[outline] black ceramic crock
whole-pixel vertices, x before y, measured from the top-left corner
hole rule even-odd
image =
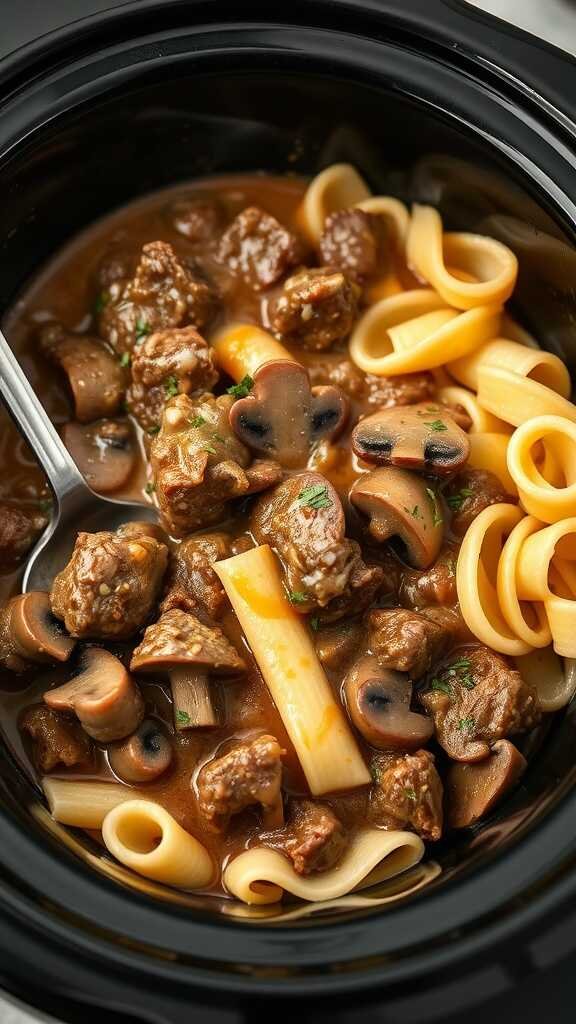
[[[489,231],[516,249],[521,268],[515,313],[545,345],[576,365],[575,307],[576,147],[573,101],[576,91],[576,65],[570,58],[454,0],[310,0],[286,4],[201,0],[138,0],[50,35],[0,65],[0,310],[7,309],[28,277],[71,235],[110,209],[150,190],[208,173],[253,170],[312,174],[335,160],[351,160],[377,191],[436,203],[451,227]],[[191,998],[237,1002],[251,996],[323,998],[323,1006],[385,992],[388,1020],[417,1020],[502,990],[520,976],[569,952],[576,939],[570,916],[576,905],[575,715],[572,708],[552,723],[520,789],[478,830],[448,843],[436,853],[444,872],[427,890],[381,910],[351,911],[295,923],[220,915],[208,899],[159,899],[99,871],[95,849],[50,830],[36,790],[5,746],[0,748],[0,984],[48,1007],[62,996],[80,1013],[85,1005],[106,1008],[109,1021],[125,1018],[166,1022],[188,1019]]]

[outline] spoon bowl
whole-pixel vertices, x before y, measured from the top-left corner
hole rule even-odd
[[[149,503],[128,501],[101,497],[91,490],[80,473],[26,377],[1,330],[0,333],[0,394],[19,431],[27,441],[46,474],[55,499],[55,508],[51,521],[29,556],[22,581],[22,591],[49,591],[54,578],[68,562],[79,532],[114,531],[123,524],[134,521],[157,522],[158,516],[155,507]]]

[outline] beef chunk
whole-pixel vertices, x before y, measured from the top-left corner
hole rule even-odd
[[[368,622],[370,631],[369,645],[382,667],[408,673],[414,680],[423,676],[446,650],[453,640],[453,632],[447,624],[441,625],[420,612],[399,608],[393,609],[376,609],[369,613]]]
[[[47,525],[47,517],[39,511],[23,507],[18,507],[5,503],[0,503],[0,568],[9,568],[15,566],[30,550]]]
[[[276,549],[284,565],[288,589],[297,611],[304,612],[328,606],[337,617],[343,615],[351,608],[356,609],[366,587],[370,587],[372,595],[382,579],[382,571],[377,567],[367,568],[362,559],[359,545],[345,537],[345,519],[340,499],[331,484],[318,473],[306,472],[289,478],[259,500],[254,510],[251,523],[252,534],[259,543],[268,543]],[[306,495],[313,493],[318,497],[311,503],[307,503]],[[329,604],[335,599],[339,599],[339,605]]]
[[[272,827],[281,823],[281,780],[282,770],[281,757],[283,752],[274,736],[264,735],[251,741],[237,744],[225,755],[211,761],[203,767],[198,776],[198,795],[200,810],[211,827],[218,831],[225,831],[229,818],[253,804],[261,804],[266,824],[266,817]]]
[[[365,373],[341,353],[335,352],[324,352],[319,356],[315,356],[307,367],[312,385],[322,385],[333,384],[339,386],[345,393],[359,402],[366,414],[382,409],[419,403],[433,399],[435,387],[432,375],[427,372],[407,374],[387,378]]]
[[[322,261],[325,265],[346,273],[350,278],[361,285],[376,272],[382,253],[384,234],[382,218],[356,208],[338,210],[327,217],[320,241],[320,252]]]
[[[118,412],[124,399],[125,381],[123,369],[113,355],[99,340],[66,332],[59,324],[52,323],[45,326],[40,333],[40,346],[44,355],[63,370],[67,377],[74,404],[75,418],[84,424],[98,419],[113,416]]]
[[[108,639],[121,639],[130,637],[146,623],[158,596],[167,562],[167,547],[152,537],[145,537],[135,540],[110,532],[88,533],[78,533],[74,550],[68,565],[56,577],[52,585],[51,604],[53,614],[64,622],[69,633],[74,636]]]
[[[178,232],[186,237],[191,244],[203,245],[215,241],[220,231],[223,218],[223,211],[221,205],[215,200],[204,198],[195,198],[187,200],[183,200],[174,204],[171,211],[171,221]]]
[[[78,722],[68,718],[64,715],[45,706],[41,705],[30,708],[25,712],[20,721],[20,729],[33,739],[33,760],[38,771],[43,773],[51,771],[57,766],[72,767],[89,764],[93,758],[93,749],[91,741]]]
[[[449,606],[457,602],[456,574],[457,556],[457,548],[445,545],[433,567],[422,572],[417,570],[406,570],[403,574],[399,589],[399,599],[401,604],[410,608],[421,609],[429,605]]]
[[[442,783],[434,764],[434,756],[426,750],[420,750],[412,754],[386,754],[375,756],[372,767],[375,783],[370,793],[369,810],[369,819],[379,825],[395,829],[412,829],[425,840],[435,841],[441,838],[443,819],[443,790]]]
[[[214,563],[232,555],[231,537],[223,531],[196,535],[184,539],[171,555],[168,579],[168,589],[162,604],[163,611],[173,608],[180,608],[185,611],[204,610],[210,618],[219,619],[229,605],[225,591],[213,568]]]
[[[514,498],[507,493],[497,476],[490,471],[467,468],[457,474],[445,490],[445,499],[452,512],[451,528],[454,534],[459,537],[463,537],[470,525],[483,510],[491,505],[502,502],[515,502]]]
[[[158,501],[166,527],[173,536],[181,537],[197,529],[220,521],[226,517],[229,500],[257,491],[278,481],[282,475],[281,467],[269,460],[257,460],[252,463],[249,449],[234,435],[229,423],[229,412],[234,400],[230,394],[215,398],[209,393],[192,400],[185,395],[179,395],[169,401],[164,412],[161,431],[152,441],[150,457]]]
[[[163,409],[169,397],[177,393],[191,394],[210,391],[218,380],[218,373],[215,367],[212,350],[202,336],[192,326],[182,328],[174,328],[156,332],[135,347],[132,357],[132,381],[127,394],[128,408],[145,430],[153,433],[158,431]]]
[[[180,327],[191,324],[199,329],[207,323],[214,309],[215,297],[213,291],[197,270],[193,270],[180,261],[171,245],[161,240],[143,245],[141,256],[134,276],[127,280],[112,282],[108,292],[108,299],[99,316],[99,332],[119,353],[131,352],[134,347],[150,334],[170,328]]]
[[[348,841],[343,825],[329,806],[310,800],[291,800],[288,806],[288,816],[286,829],[287,837],[283,844],[283,849],[293,862],[294,870],[300,875],[309,875],[314,872],[320,872],[328,870],[335,866],[342,856]]]
[[[305,269],[287,280],[281,294],[269,304],[268,314],[271,328],[277,335],[287,341],[300,344],[309,349],[320,350],[329,348],[333,343],[346,339],[350,333],[357,315],[357,290],[344,274],[325,268]]]
[[[423,705],[433,718],[438,742],[454,760],[472,762],[484,759],[490,753],[490,744],[499,739],[532,729],[538,722],[541,716],[536,693],[531,686],[524,682],[519,672],[511,667],[503,657],[484,646],[460,648],[436,670],[429,689],[420,698]]]
[[[314,635],[314,640],[318,657],[326,669],[343,673],[345,668],[357,652],[365,633],[364,627],[360,621],[344,620],[321,627]]]
[[[219,249],[219,258],[235,274],[241,277],[256,291],[260,291],[276,283],[293,267],[302,261],[303,251],[300,241],[273,217],[257,207],[248,207],[237,216],[222,237]]]

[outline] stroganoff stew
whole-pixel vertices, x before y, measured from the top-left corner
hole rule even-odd
[[[120,864],[164,884],[267,905],[293,895],[312,902],[332,899],[415,866],[440,838],[478,823],[520,780],[526,768],[526,737],[573,696],[575,655],[576,419],[566,367],[543,350],[505,311],[517,277],[516,257],[505,245],[484,236],[446,232],[436,210],[373,194],[350,165],[333,165],[310,182],[257,175],[208,180],[148,197],[107,218],[69,245],[35,281],[6,319],[5,330],[80,469],[95,492],[146,500],[158,509],[158,524],[132,523],[115,533],[79,534],[70,561],[46,593],[18,594],[19,570],[52,514],[50,492],[30,453],[3,418],[0,544],[4,605],[0,613],[1,713],[5,739],[40,782],[55,821],[91,831]]]

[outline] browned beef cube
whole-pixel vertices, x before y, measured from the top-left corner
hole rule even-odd
[[[257,207],[248,207],[237,216],[222,237],[219,249],[219,257],[229,268],[232,272],[241,277],[256,291],[262,290],[276,283],[292,268],[302,261],[303,251],[300,241],[273,217]]]
[[[231,816],[254,804],[261,804],[265,820],[272,827],[282,823],[281,795],[282,751],[278,742],[273,736],[263,735],[249,742],[239,743],[223,756],[209,762],[201,770],[198,777],[198,794],[200,810],[213,829],[220,831],[225,830]]]
[[[285,340],[300,344],[311,350],[323,350],[331,347],[335,342],[345,340],[350,333],[357,315],[357,289],[344,274],[325,268],[305,269],[287,280],[281,294],[269,304],[269,314],[270,324],[274,332]]]
[[[163,612],[173,608],[180,608],[186,611],[193,611],[199,607],[207,612],[208,617],[218,619],[229,605],[227,596],[221,583],[213,568],[214,563],[232,555],[231,537],[223,531],[193,535],[183,540],[172,554],[170,563],[167,592],[162,604]]]
[[[327,217],[320,241],[320,252],[322,261],[325,265],[344,272],[353,280],[360,284],[364,282],[376,272],[384,241],[382,218],[356,208],[338,210]]]
[[[0,566],[10,567],[16,565],[30,550],[48,523],[46,516],[37,510],[0,503]]]
[[[20,729],[32,737],[33,743],[33,757],[36,768],[41,772],[49,772],[59,765],[66,767],[72,767],[89,764],[93,757],[93,749],[91,741],[79,723],[43,705],[30,708],[25,712],[20,721]]]
[[[339,861],[346,847],[348,839],[344,828],[341,822],[329,806],[310,800],[292,800],[288,808],[287,832],[288,837],[282,846],[290,858],[297,873],[303,875],[329,870]]]
[[[445,494],[446,501],[452,512],[451,528],[456,536],[463,537],[469,526],[483,510],[491,505],[502,502],[514,502],[515,498],[508,494],[505,488],[495,474],[489,471],[467,468],[455,476],[446,489]]]
[[[420,612],[399,608],[392,609],[376,609],[368,614],[368,623],[370,631],[369,646],[383,667],[410,674],[412,678],[417,679],[426,673],[435,662],[446,650],[453,639],[453,632],[445,625],[441,625]]]
[[[416,832],[425,840],[437,841],[441,838],[443,819],[443,786],[434,764],[434,756],[426,750],[420,750],[413,754],[382,754],[375,757],[371,766],[376,781],[370,792],[369,817],[375,824],[397,829],[411,829]]]

